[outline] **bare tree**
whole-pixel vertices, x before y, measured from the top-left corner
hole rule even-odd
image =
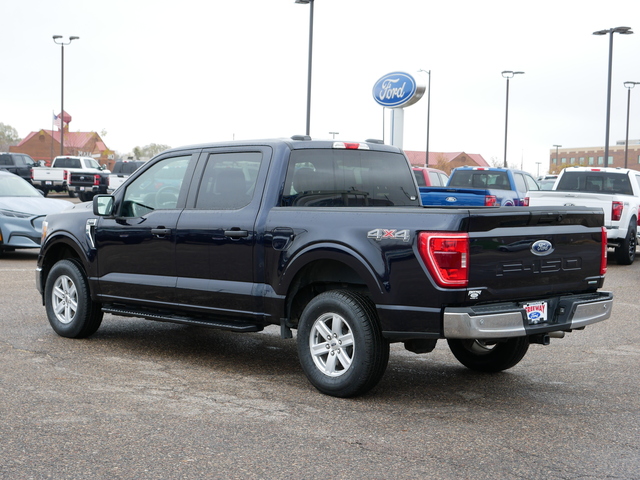
[[[10,146],[17,145],[22,139],[18,135],[18,133],[16,129],[10,126],[0,122],[0,151],[8,151]]]
[[[142,147],[137,146],[133,148],[133,153],[136,159],[151,158],[156,155],[166,150],[172,148],[168,145],[158,144],[153,143]]]

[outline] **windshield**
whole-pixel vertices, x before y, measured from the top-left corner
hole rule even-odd
[[[10,175],[0,175],[0,196],[5,197],[13,197],[17,196],[22,197],[40,197],[41,195],[38,191],[27,182],[18,176],[12,174]]]
[[[292,152],[284,188],[281,205],[285,206],[330,207],[357,206],[420,206],[420,200],[415,186],[413,174],[406,159],[402,154],[361,150],[321,149],[301,149]]]

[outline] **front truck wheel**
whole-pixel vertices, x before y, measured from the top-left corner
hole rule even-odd
[[[300,318],[297,335],[297,344],[300,362],[309,381],[322,393],[337,397],[350,397],[364,394],[378,383],[385,372],[389,357],[389,343],[382,337],[374,305],[367,297],[347,290],[336,290],[322,293],[311,300],[305,308]]]
[[[528,337],[516,337],[505,341],[495,342],[489,342],[485,340],[463,339],[448,339],[448,344],[452,353],[460,363],[472,370],[484,372],[498,372],[511,368],[521,361],[527,352],[529,347],[529,341]]]
[[[635,258],[637,241],[636,234],[637,236],[636,223],[634,218],[630,224],[625,238],[615,250],[616,262],[621,265],[629,265],[633,263]]]
[[[103,314],[100,305],[91,300],[87,279],[77,263],[68,259],[57,262],[51,269],[46,280],[45,293],[45,303],[48,319],[55,332],[61,336],[71,338],[85,338],[96,332],[101,325]]]

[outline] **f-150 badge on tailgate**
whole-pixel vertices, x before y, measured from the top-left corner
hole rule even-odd
[[[410,231],[407,229],[402,230],[390,229],[375,229],[368,232],[367,237],[372,238],[378,241],[382,240],[395,239],[402,239],[404,242],[408,242],[410,239]]]

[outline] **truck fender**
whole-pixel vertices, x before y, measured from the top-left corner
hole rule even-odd
[[[343,245],[324,242],[305,247],[296,253],[285,265],[277,286],[277,294],[287,295],[295,282],[300,282],[299,276],[304,269],[315,262],[322,261],[336,261],[352,270],[359,278],[369,291],[375,303],[384,294],[385,290],[380,276],[364,257],[355,251]]]
[[[95,250],[91,249],[87,242],[77,238],[67,231],[60,231],[53,234],[46,242],[41,249],[40,256],[44,259],[42,263],[42,269],[39,273],[42,292],[44,292],[45,283],[49,270],[60,260],[65,258],[76,259],[89,279],[92,273],[91,267],[95,258]],[[92,296],[97,292],[92,291]]]

